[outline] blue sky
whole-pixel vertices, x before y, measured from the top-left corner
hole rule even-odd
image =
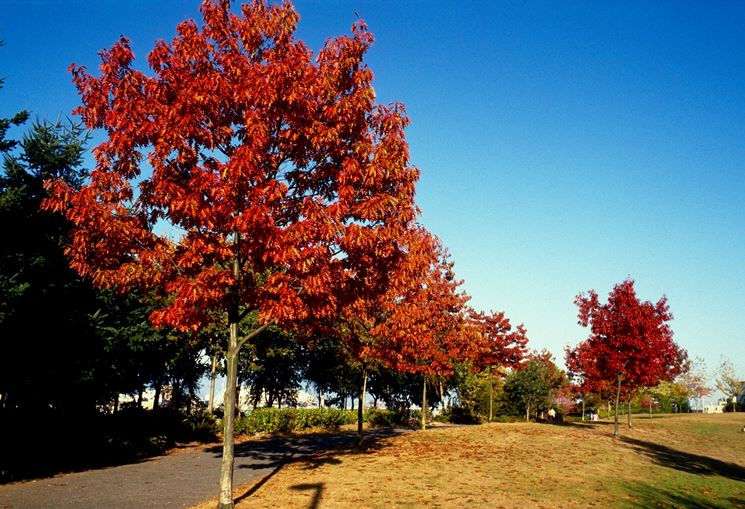
[[[745,122],[745,3],[734,2],[395,2],[348,0],[306,0],[295,3],[301,17],[298,35],[315,51],[327,37],[348,33],[357,12],[377,38],[367,58],[380,102],[403,101],[413,122],[407,133],[414,164],[423,171],[417,194],[423,221],[449,248],[475,308],[505,310],[515,323],[525,322],[533,348],[548,348],[561,360],[564,347],[587,336],[577,324],[573,296],[594,287],[604,298],[615,283],[632,276],[642,299],[656,300],[666,293],[675,319],[672,324],[679,345],[705,360],[711,372],[727,354],[745,379]],[[97,67],[97,52],[124,34],[131,39],[141,68],[155,39],[172,37],[177,22],[198,15],[195,0],[0,0],[0,37],[8,42],[0,51],[0,75],[8,77],[0,96],[0,117],[24,108],[42,117],[67,116],[78,100],[66,69],[71,62]]]

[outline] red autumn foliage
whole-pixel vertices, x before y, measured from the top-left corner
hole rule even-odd
[[[470,309],[468,317],[468,323],[475,330],[477,346],[473,362],[474,367],[478,369],[489,368],[493,366],[510,367],[519,364],[526,355],[528,339],[526,330],[523,324],[518,325],[514,330],[504,312],[496,312],[492,311],[488,314]]]
[[[259,310],[262,323],[333,316],[344,272],[356,272],[359,290],[393,261],[396,235],[416,215],[413,199],[417,170],[408,165],[408,149],[403,132],[408,120],[401,105],[382,106],[375,103],[371,72],[361,61],[373,38],[361,20],[353,26],[353,36],[330,39],[314,61],[312,52],[293,36],[298,17],[291,5],[267,6],[262,1],[242,6],[242,16],[229,12],[229,2],[205,2],[201,9],[205,21],[200,29],[193,20],[181,23],[171,44],[160,40],[148,57],[152,76],[132,68],[134,57],[126,37],[101,54],[100,77],[90,76],[82,66],[70,67],[84,104],[76,110],[90,128],[104,129],[109,137],[95,149],[96,163],[90,182],[77,193],[60,181],[50,182],[47,209],[63,211],[75,226],[68,252],[72,266],[101,285],[126,287],[134,284],[163,289],[171,301],[152,316],[156,323],[196,329],[215,320],[213,310],[227,310],[235,306]],[[232,264],[239,262],[237,278]]]
[[[67,254],[72,267],[99,285],[125,289],[134,285],[162,293],[164,305],[150,316],[153,323],[192,331],[216,322],[230,327],[227,349],[228,387],[234,387],[237,355],[241,345],[269,323],[298,325],[328,320],[354,295],[378,292],[377,281],[401,260],[398,239],[417,215],[413,192],[419,172],[411,166],[403,129],[409,124],[402,104],[377,105],[372,84],[373,75],[362,59],[374,38],[361,20],[352,26],[352,35],[329,39],[316,56],[294,35],[299,17],[289,2],[272,6],[261,0],[242,5],[239,13],[232,12],[230,0],[204,0],[200,8],[204,22],[183,21],[172,42],[158,41],[148,56],[149,74],[135,69],[129,41],[123,37],[110,49],[102,51],[98,78],[76,64],[70,67],[83,104],[76,111],[89,128],[105,130],[107,139],[94,149],[96,165],[89,182],[78,191],[57,180],[46,183],[50,196],[45,209],[62,212],[73,225]],[[220,506],[232,505],[232,415],[226,411]],[[239,340],[237,324],[249,314],[256,314],[261,325]],[[233,408],[234,392],[226,391],[225,408]]]
[[[446,376],[452,374],[454,362],[472,358],[475,345],[466,327],[466,303],[470,297],[458,289],[463,281],[456,280],[448,253],[439,241],[422,227],[410,229],[407,245],[407,262],[394,275],[390,292],[384,303],[386,319],[377,325],[374,331],[379,340],[376,344],[374,355],[387,365],[400,371],[435,376]]]
[[[579,325],[590,328],[590,337],[565,353],[567,366],[574,377],[579,379],[586,390],[605,391],[616,389],[618,398],[622,393],[629,394],[640,387],[656,386],[661,381],[669,381],[679,374],[687,354],[674,342],[672,330],[668,324],[672,317],[665,296],[654,304],[648,301],[640,301],[635,292],[633,280],[627,279],[613,288],[605,305],[600,303],[597,293],[592,290],[586,294],[579,294],[575,300],[578,310]]]

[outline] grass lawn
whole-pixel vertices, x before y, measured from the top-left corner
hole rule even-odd
[[[478,426],[436,428],[378,440],[361,449],[337,450],[284,466],[256,484],[236,490],[239,509],[266,507],[301,508],[410,508],[463,508],[468,507],[511,508],[602,507],[641,508],[658,507],[745,508],[745,433],[740,432],[745,422],[745,414],[741,414],[636,416],[632,430],[623,425],[619,439],[612,436],[612,424],[604,422],[557,425],[541,424],[490,424]],[[199,509],[214,508],[215,501],[200,504]]]

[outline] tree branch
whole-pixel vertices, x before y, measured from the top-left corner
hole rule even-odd
[[[245,343],[251,339],[255,337],[269,327],[269,324],[264,324],[250,333],[246,336],[238,340],[238,349],[240,350]]]

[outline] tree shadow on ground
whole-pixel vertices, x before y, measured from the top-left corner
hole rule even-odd
[[[356,432],[352,431],[315,433],[253,440],[235,445],[236,469],[269,470],[267,474],[251,485],[247,491],[236,498],[234,502],[238,503],[254,494],[285,466],[298,461],[302,469],[311,470],[327,464],[337,465],[342,463],[344,456],[367,454],[372,454],[390,446],[388,438],[399,435],[410,430],[383,428],[367,431],[361,445],[356,445]],[[291,488],[299,490],[316,489],[310,508],[317,508],[324,488],[315,484],[303,484]],[[222,446],[215,446],[206,450],[218,457],[222,455]]]
[[[637,452],[647,457],[655,463],[669,468],[693,474],[709,476],[716,475],[737,481],[745,481],[745,467],[738,464],[724,461],[709,457],[681,451],[659,444],[625,436],[619,436],[619,440],[628,445]]]
[[[581,429],[592,429],[603,428],[614,425],[613,421],[590,421],[560,420],[556,420],[548,420],[538,421],[539,423]]]
[[[290,489],[297,491],[307,491],[309,490],[314,491],[313,496],[309,505],[309,509],[318,509],[323,492],[325,488],[325,484],[321,482],[317,483],[304,483],[296,485],[291,486]]]
[[[68,413],[49,411],[24,413],[19,410],[0,410],[0,484],[49,477],[62,473],[68,473],[150,461],[174,449],[188,447],[192,444],[214,441],[211,437],[194,437],[184,424],[184,415],[177,411],[169,409],[150,411],[135,409],[123,410],[113,415],[94,413]]]
[[[240,463],[237,468],[260,470],[277,467],[299,459],[303,460],[308,464],[316,467],[326,463],[340,463],[335,458],[339,456],[353,454],[369,454],[387,447],[386,438],[400,434],[405,430],[384,428],[366,431],[364,442],[359,446],[355,444],[356,432],[352,431],[312,433],[308,434],[276,437],[248,441],[235,445],[235,457]],[[210,447],[207,451],[218,457],[222,455],[222,446]]]
[[[677,508],[728,509],[745,509],[745,500],[740,496],[718,497],[704,489],[701,493],[681,490],[663,489],[653,484],[641,482],[624,485],[624,490],[627,494],[624,501],[624,506],[645,509],[650,507]]]

